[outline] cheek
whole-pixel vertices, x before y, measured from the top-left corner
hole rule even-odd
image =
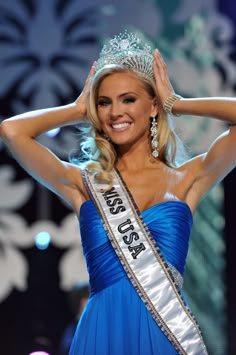
[[[149,123],[150,119],[150,111],[149,107],[142,106],[140,107],[139,108],[135,110],[133,114],[138,118],[142,120],[148,121]]]
[[[97,117],[98,117],[99,122],[101,126],[104,125],[106,120],[105,121],[105,117],[104,112],[102,113],[98,111]]]
[[[100,112],[98,109],[97,115],[100,127],[103,131],[104,127],[106,127],[106,123],[107,121],[106,116],[104,112],[105,111],[100,110]]]
[[[149,104],[145,102],[139,102],[138,104],[132,107],[132,109],[137,115],[142,116],[148,116],[149,118],[149,113],[151,112],[151,108],[150,104]]]
[[[105,119],[107,115],[107,111],[109,111],[104,107],[102,108],[98,108],[97,111],[97,115],[99,119],[103,120]]]

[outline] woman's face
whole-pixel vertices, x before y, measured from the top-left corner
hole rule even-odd
[[[100,121],[102,130],[112,141],[115,145],[131,145],[137,142],[143,142],[148,139],[149,135],[150,121],[150,117],[156,115],[158,110],[156,104],[156,100],[150,97],[140,79],[133,72],[125,72],[121,73],[115,73],[108,76],[104,79],[100,85],[98,92],[97,107],[98,117]]]

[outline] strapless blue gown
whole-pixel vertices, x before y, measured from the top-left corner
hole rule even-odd
[[[112,247],[101,222],[100,217],[95,206],[92,201],[88,200],[81,206],[80,224],[82,243],[90,279],[91,295],[79,322],[71,347],[70,355],[176,355],[177,352],[158,326],[131,284]],[[142,217],[157,243],[165,259],[171,264],[183,275],[192,225],[192,215],[188,205],[181,201],[166,201],[155,205],[142,212]]]

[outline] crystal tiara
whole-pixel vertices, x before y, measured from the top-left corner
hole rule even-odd
[[[140,40],[135,34],[126,32],[120,34],[116,36],[105,44],[102,49],[99,55],[96,66],[98,70],[104,67],[104,66],[113,64],[116,65],[122,65],[128,68],[136,70],[140,72],[146,77],[150,79],[154,80],[153,66],[153,61],[152,50],[150,46],[146,44],[142,45]]]

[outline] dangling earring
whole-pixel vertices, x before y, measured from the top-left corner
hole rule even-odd
[[[158,148],[157,133],[157,120],[155,116],[153,118],[152,116],[151,128],[150,126],[151,138],[152,154],[154,158],[157,158],[159,154],[158,152]]]
[[[110,140],[109,136],[107,136],[104,132],[103,134],[103,138],[105,139],[109,142],[111,142],[111,138]]]

